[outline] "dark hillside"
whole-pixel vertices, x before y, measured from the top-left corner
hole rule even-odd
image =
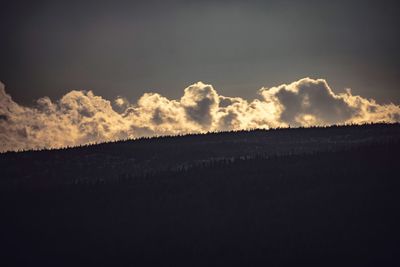
[[[165,137],[116,142],[68,149],[0,154],[0,166],[4,175],[1,183],[16,183],[31,184],[31,186],[48,186],[52,184],[86,183],[92,183],[124,179],[151,174],[166,170],[177,170],[211,161],[239,158],[251,158],[259,155],[268,156],[300,154],[321,151],[335,151],[370,144],[382,144],[400,140],[400,124],[376,124],[372,125],[352,126],[336,126],[325,128],[306,128],[246,131],[215,133],[199,135],[190,135],[178,137]]]
[[[399,176],[400,126],[374,125],[227,133],[130,141],[63,150],[2,154],[0,158],[4,176],[1,198],[2,219],[0,225],[4,266],[89,266],[225,266],[398,266],[400,251],[400,216],[398,212],[400,183]]]

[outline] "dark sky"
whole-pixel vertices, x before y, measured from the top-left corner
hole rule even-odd
[[[171,98],[179,98],[185,86],[200,80],[212,84],[222,95],[254,98],[260,86],[270,86],[291,82],[303,77],[326,78],[337,93],[350,86],[354,93],[369,98],[374,98],[381,103],[400,103],[400,38],[399,34],[400,8],[396,1],[203,1],[55,1],[40,1],[2,1],[0,8],[0,80],[6,84],[7,90],[17,102],[28,104],[37,98],[46,95],[56,99],[72,89],[91,89],[97,94],[111,99],[120,94],[133,101],[145,92],[154,91]]]

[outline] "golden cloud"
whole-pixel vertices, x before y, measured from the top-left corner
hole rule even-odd
[[[111,102],[99,96],[94,95],[92,91],[71,91],[55,102],[47,97],[37,99],[35,107],[27,107],[17,104],[5,91],[4,85],[0,83],[0,151],[53,148],[147,136],[168,135],[216,131],[295,126],[305,126],[373,122],[400,122],[400,107],[394,104],[380,105],[375,100],[353,95],[349,90],[345,93],[335,94],[325,80],[305,78],[292,83],[259,90],[260,98],[250,101],[237,97],[226,97],[218,94],[213,86],[199,82],[186,88],[182,97],[177,100],[171,100],[156,93],[146,93],[135,103],[131,104],[126,98],[120,97]]]

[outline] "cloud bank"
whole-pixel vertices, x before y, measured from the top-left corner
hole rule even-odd
[[[120,97],[111,102],[89,91],[71,91],[55,102],[47,97],[39,98],[33,108],[19,105],[6,93],[4,85],[0,82],[0,151],[53,148],[147,136],[164,135],[259,128],[324,125],[351,123],[380,122],[400,122],[400,106],[392,104],[380,105],[373,100],[354,95],[348,89],[346,93],[335,94],[324,79],[305,78],[292,83],[259,90],[259,98],[249,101],[239,97],[228,97],[219,95],[213,86],[199,82],[187,87],[180,99],[171,100],[156,93],[146,93],[135,103],[130,103],[126,98]]]

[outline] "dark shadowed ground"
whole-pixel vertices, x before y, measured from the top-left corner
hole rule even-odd
[[[397,266],[400,253],[399,178],[400,125],[372,125],[302,129],[288,129],[171,137],[121,142],[63,150],[1,154],[0,165],[2,172],[0,233],[2,238],[1,260],[7,262],[6,266],[77,266],[97,265],[120,266],[220,266],[224,265],[255,266],[339,266]]]

